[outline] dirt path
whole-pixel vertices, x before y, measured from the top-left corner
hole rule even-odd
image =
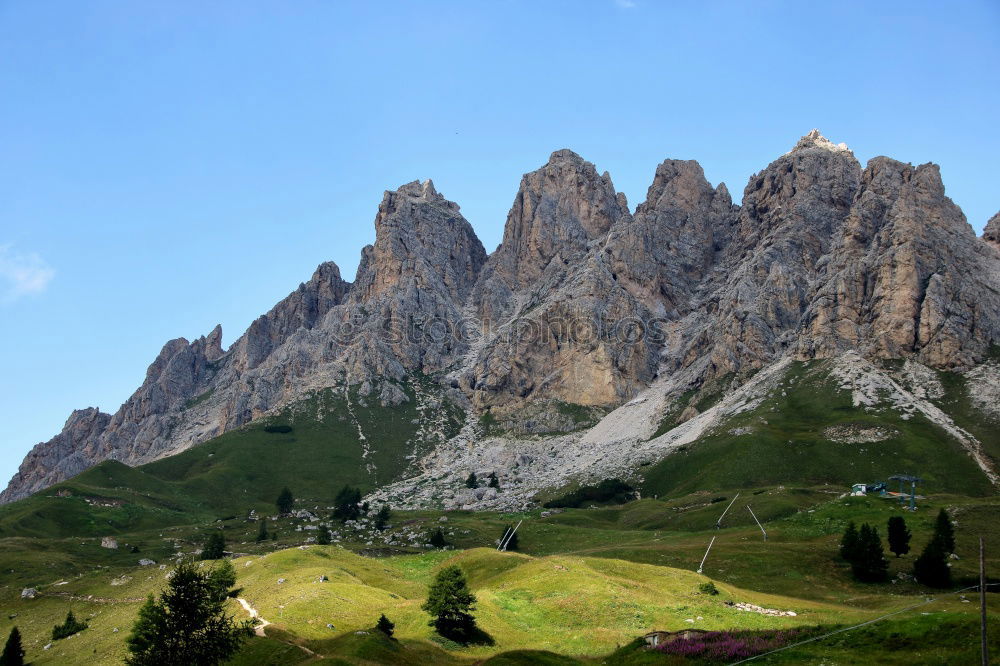
[[[257,636],[265,637],[265,627],[271,624],[269,621],[259,616],[258,611],[254,608],[243,598],[236,598],[237,601],[256,623],[254,629]]]
[[[266,637],[265,631],[265,627],[273,624],[262,617],[261,617],[256,609],[252,607],[246,599],[237,597],[236,600],[256,623],[254,627],[255,634],[260,637]],[[279,638],[280,641],[297,648],[309,655],[314,657],[318,655],[311,650],[294,642],[284,641]]]

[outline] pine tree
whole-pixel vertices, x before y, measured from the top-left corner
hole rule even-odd
[[[285,515],[290,514],[294,506],[294,498],[291,491],[288,487],[284,487],[276,501],[276,505],[279,515]]]
[[[915,560],[913,569],[915,578],[921,583],[930,587],[945,588],[951,586],[951,572],[947,561],[948,553],[941,535],[935,535],[925,547],[920,556]]]
[[[391,516],[391,508],[387,505],[382,505],[376,515],[374,522],[374,527],[379,530],[384,530],[386,527]]]
[[[467,478],[465,484],[467,488],[478,488],[478,480],[476,476],[475,472],[471,472]]]
[[[859,531],[857,552],[852,564],[852,572],[856,579],[863,582],[878,582],[887,579],[888,563],[884,556],[884,551],[876,529],[865,522]]]
[[[502,548],[507,551],[514,551],[518,550],[518,536],[517,532],[513,531],[513,526],[508,525],[505,529],[501,538],[501,544],[503,544],[506,538],[506,545]]]
[[[16,626],[12,628],[2,653],[0,653],[0,666],[24,666],[25,651],[23,650],[20,632]]]
[[[493,488],[499,489],[500,487],[498,479],[495,472],[490,474],[489,480],[488,487]]]
[[[859,536],[857,528],[854,522],[850,521],[842,537],[839,548],[840,556],[845,560],[852,563],[856,557],[858,552]]]
[[[382,613],[376,625],[376,629],[391,638],[394,632],[394,624],[383,614]]]
[[[319,545],[328,545],[331,543],[331,539],[330,534],[328,530],[325,526],[321,526],[317,534],[316,540]]]
[[[66,638],[83,630],[88,628],[89,625],[85,622],[78,621],[71,609],[67,615],[63,625],[54,625],[52,633],[52,639],[55,640]]]
[[[360,509],[359,504],[361,500],[361,493],[359,489],[345,485],[338,494],[335,499],[333,517],[344,522],[357,519],[360,514]]]
[[[201,560],[214,560],[221,559],[224,555],[226,545],[224,536],[221,530],[214,530],[207,538],[203,547],[201,555]]]
[[[464,574],[458,566],[452,565],[441,570],[430,588],[427,601],[421,607],[433,617],[429,623],[442,636],[461,642],[467,642],[475,630],[475,619],[471,612],[477,599],[469,590]]]
[[[436,548],[443,548],[448,545],[441,528],[437,528],[429,535],[429,543]]]
[[[256,540],[257,543],[264,541],[268,538],[268,534],[266,525],[266,521],[262,518],[259,522],[259,528]]]
[[[181,562],[173,572],[165,589],[156,601],[151,594],[139,611],[139,616],[126,642],[129,653],[125,662],[130,666],[215,666],[228,660],[238,651],[243,641],[254,633],[251,620],[238,622],[225,613],[223,602],[230,593],[225,583],[230,580],[235,581],[235,571],[230,575],[223,566],[212,572],[202,573],[189,562]]]
[[[955,548],[954,528],[950,519],[945,509],[941,508],[936,519],[934,531],[934,536],[941,540],[941,544],[946,554],[953,553]]]
[[[888,519],[887,536],[890,550],[898,557],[907,553],[911,550],[909,544],[911,537],[911,532],[907,527],[903,516],[893,516]]]

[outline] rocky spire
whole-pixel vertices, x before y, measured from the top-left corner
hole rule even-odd
[[[412,284],[424,289],[438,290],[457,302],[462,301],[472,288],[486,259],[486,252],[471,226],[461,214],[458,205],[438,194],[431,180],[407,183],[395,191],[386,191],[375,220],[376,243],[363,249],[353,296],[354,302],[364,302]]]
[[[722,183],[717,190],[709,184],[700,165],[696,161],[666,160],[657,167],[645,201],[637,207],[633,224],[618,225],[612,232],[605,249],[615,278],[654,312],[676,314],[687,309],[683,303],[687,302],[714,264],[717,252],[726,246],[738,211],[733,205],[727,188]]]
[[[566,273],[562,267],[571,265],[586,255],[590,242],[605,238],[611,227],[631,219],[624,196],[617,193],[608,174],[599,175],[594,166],[572,151],[565,149],[554,151],[544,166],[523,176],[516,196],[507,218],[502,243],[490,257],[476,290],[479,309],[484,318],[499,321],[511,314],[513,294],[534,288],[542,281],[549,289]]]

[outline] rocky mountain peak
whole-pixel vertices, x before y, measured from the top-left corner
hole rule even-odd
[[[819,149],[834,152],[848,153],[853,154],[845,143],[835,144],[822,135],[817,129],[814,129],[799,139],[799,140],[790,152],[812,149]]]
[[[552,153],[547,163],[537,170],[524,175],[507,219],[501,244],[490,257],[477,286],[481,314],[488,319],[501,320],[512,312],[512,295],[543,283],[549,287],[559,282],[569,268],[586,255],[590,242],[605,238],[612,226],[631,219],[625,198],[617,193],[608,173],[598,174],[595,166],[572,151],[564,149]]]
[[[374,299],[390,290],[404,287],[408,281],[426,288],[442,288],[455,300],[462,300],[473,286],[486,259],[486,252],[468,221],[461,215],[459,205],[444,198],[434,187],[431,180],[410,182],[393,191],[386,191],[375,218],[376,242],[363,249],[352,301],[362,302]]]

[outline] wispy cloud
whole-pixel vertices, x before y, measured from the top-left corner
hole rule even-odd
[[[615,4],[620,8],[625,9],[631,9],[637,6],[635,0],[614,0]]]
[[[54,269],[36,253],[32,252],[23,253],[14,250],[12,244],[0,245],[0,278],[2,293],[0,293],[0,302],[10,303],[19,299],[24,296],[39,293],[45,290],[55,275]]]

